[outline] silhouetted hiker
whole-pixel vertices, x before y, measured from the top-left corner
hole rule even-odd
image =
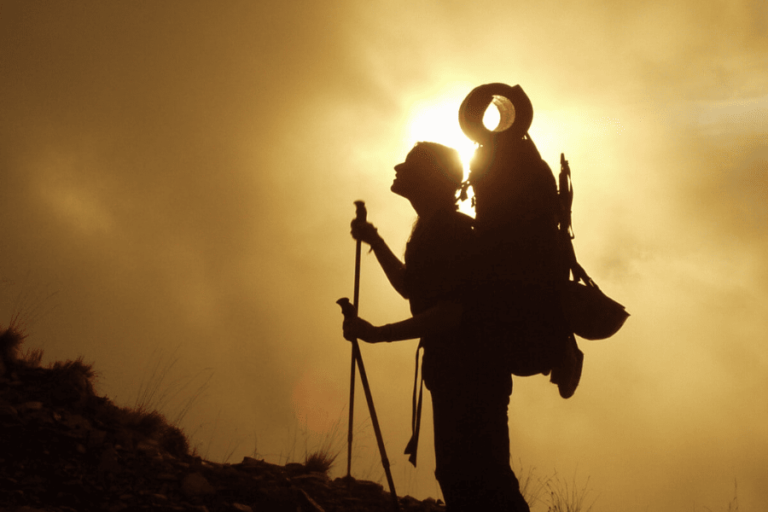
[[[410,201],[419,216],[406,248],[404,264],[396,257],[369,222],[352,221],[352,236],[370,245],[393,287],[410,302],[412,317],[396,323],[377,327],[360,318],[344,320],[344,336],[348,339],[357,338],[372,343],[421,338],[420,346],[424,348],[422,368],[423,380],[432,395],[437,479],[441,486],[448,512],[488,510],[528,512],[529,508],[520,493],[518,481],[511,469],[507,410],[512,387],[510,369],[478,347],[481,343],[476,329],[465,319],[463,302],[473,287],[473,249],[475,238],[472,218],[457,212],[456,195],[464,176],[458,152],[440,144],[425,142],[416,144],[404,162],[395,166],[396,176],[390,190]],[[420,390],[418,400],[414,389],[414,435],[406,451],[415,465],[421,401]]]

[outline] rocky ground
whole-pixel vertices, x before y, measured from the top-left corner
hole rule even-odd
[[[238,464],[218,464],[191,455],[183,433],[166,423],[162,415],[117,407],[109,399],[95,396],[90,382],[93,375],[91,368],[79,361],[53,365],[47,368],[6,357],[0,364],[0,511],[105,511],[114,512],[136,510],[292,512],[343,511],[390,511],[395,508],[391,495],[375,482],[329,478],[325,472],[308,464],[275,465],[248,457]],[[400,510],[412,512],[444,511],[444,507],[432,500],[419,501],[409,497],[399,497]]]

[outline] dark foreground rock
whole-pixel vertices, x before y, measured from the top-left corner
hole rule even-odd
[[[312,471],[303,464],[276,465],[248,457],[238,464],[217,464],[189,454],[186,441],[178,430],[150,415],[135,418],[106,398],[94,396],[87,375],[81,379],[74,370],[64,380],[51,369],[20,366],[8,369],[0,379],[0,511],[104,511],[115,512],[136,510],[292,512],[341,511],[392,511],[392,497],[378,483],[343,479],[331,480],[325,473]],[[432,500],[419,501],[409,497],[400,497],[399,502],[402,511],[443,511],[444,507]]]

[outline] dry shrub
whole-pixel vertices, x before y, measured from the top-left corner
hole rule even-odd
[[[0,362],[5,363],[6,366],[11,367],[16,366],[18,359],[18,354],[19,348],[27,336],[26,332],[12,322],[7,328],[0,333]]]
[[[51,397],[56,401],[62,403],[70,403],[84,405],[90,400],[95,397],[93,382],[96,374],[91,364],[84,363],[82,357],[80,357],[74,361],[56,362],[50,365],[47,375],[51,388]]]
[[[333,466],[338,456],[342,452],[343,435],[344,431],[341,427],[342,418],[341,416],[329,425],[318,445],[312,452],[305,446],[305,458],[304,462],[305,468],[309,471],[327,474]],[[308,443],[309,433],[304,431],[305,443]]]
[[[320,450],[307,455],[304,466],[308,471],[326,474],[330,471],[338,455],[338,452],[332,453],[326,450],[324,451]]]
[[[176,457],[181,457],[189,453],[189,443],[182,430],[168,423],[167,419],[158,411],[147,411],[139,409],[120,408],[116,407],[113,416],[116,421],[127,428],[138,433],[143,437],[157,441],[160,448]]]
[[[541,497],[547,484],[541,477],[536,474],[536,468],[531,466],[524,468],[519,460],[517,465],[511,465],[518,480],[521,493],[526,501],[531,507],[536,503],[541,501]]]
[[[589,485],[589,477],[582,487],[577,484],[575,474],[572,483],[570,483],[556,474],[546,482],[546,486],[549,493],[549,507],[548,512],[590,512],[595,500],[588,504],[587,497],[591,492]]]
[[[166,425],[166,428],[162,432],[159,441],[162,448],[169,453],[177,458],[185,456],[189,454],[190,445],[187,438],[181,429],[172,425]]]
[[[43,354],[43,350],[38,348],[39,349],[30,349],[23,352],[18,362],[22,365],[28,368],[39,368],[41,363]]]

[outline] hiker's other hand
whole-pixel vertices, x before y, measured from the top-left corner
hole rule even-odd
[[[370,222],[354,219],[351,224],[351,234],[354,239],[364,242],[372,246],[377,242],[382,240],[378,233],[376,228]]]
[[[343,337],[349,341],[359,339],[371,343],[376,343],[382,341],[381,334],[381,328],[374,326],[365,320],[358,317],[345,319],[343,323]]]

